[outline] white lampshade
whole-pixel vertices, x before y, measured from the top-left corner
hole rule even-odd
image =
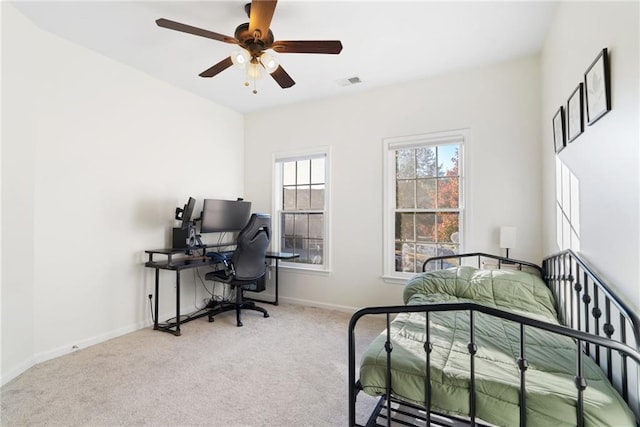
[[[500,226],[500,248],[514,248],[516,245],[516,227],[512,226]]]
[[[278,68],[279,64],[276,58],[272,55],[268,53],[263,53],[260,57],[260,61],[261,63],[264,67],[270,74],[272,73]]]
[[[250,60],[250,56],[248,52],[244,49],[240,49],[235,51],[231,54],[231,59],[233,64],[237,67],[242,69],[246,67]]]
[[[260,71],[260,67],[258,63],[251,62],[248,66],[247,71],[247,78],[250,82],[252,80],[254,81],[258,79],[262,78],[261,72]]]

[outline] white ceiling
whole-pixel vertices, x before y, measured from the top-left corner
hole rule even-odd
[[[258,94],[252,94],[251,89],[244,86],[245,72],[232,67],[212,78],[200,78],[198,74],[228,56],[237,46],[158,27],[154,20],[165,18],[233,37],[236,26],[248,21],[244,8],[245,0],[224,1],[54,2],[14,2],[15,6],[39,27],[191,92],[242,113],[252,112],[313,99],[341,95],[534,54],[540,51],[556,7],[556,2],[402,1],[316,1],[282,0],[278,3],[271,25],[276,40],[342,40],[343,50],[340,55],[275,54],[283,67],[296,81],[296,86],[283,90],[269,76],[257,81]],[[346,87],[338,82],[357,76],[363,82]]]

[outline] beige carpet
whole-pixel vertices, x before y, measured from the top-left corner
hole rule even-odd
[[[208,323],[205,317],[184,325],[180,337],[147,328],[35,366],[3,387],[1,393],[1,426],[56,425],[75,426],[149,425],[164,426],[208,425],[215,426],[347,426],[347,331],[350,314],[341,312],[288,304],[278,306],[261,305],[269,310],[271,317],[267,318],[256,312],[244,312],[244,327],[236,328],[234,312],[218,315],[214,323]],[[360,320],[356,335],[360,350],[385,328],[383,318]],[[375,402],[365,395],[359,402],[358,422],[366,421],[366,412]]]

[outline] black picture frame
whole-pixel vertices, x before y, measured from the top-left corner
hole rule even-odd
[[[581,82],[572,93],[567,101],[566,114],[567,121],[566,128],[566,137],[567,143],[571,143],[584,132],[584,118],[583,83]]]
[[[558,110],[554,116],[552,121],[554,141],[555,152],[558,153],[564,149],[566,145],[565,134],[565,130],[564,109],[561,105]]]
[[[588,125],[592,125],[609,111],[611,110],[610,80],[609,69],[609,58],[607,48],[604,48],[598,55],[588,68],[584,74],[584,82],[585,104],[587,120]]]

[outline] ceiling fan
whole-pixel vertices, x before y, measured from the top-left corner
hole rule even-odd
[[[254,87],[253,94],[257,93],[255,86],[255,80],[260,74],[260,67],[263,67],[282,88],[289,88],[296,83],[274,57],[265,51],[270,50],[281,53],[340,54],[342,47],[340,40],[287,41],[275,41],[270,26],[276,6],[278,0],[254,0],[244,6],[250,22],[240,24],[232,37],[162,18],[155,21],[158,26],[240,46],[242,48],[198,75],[209,78],[218,74],[233,65],[243,68],[247,68],[248,79],[254,79]],[[249,85],[248,80],[245,85]]]

